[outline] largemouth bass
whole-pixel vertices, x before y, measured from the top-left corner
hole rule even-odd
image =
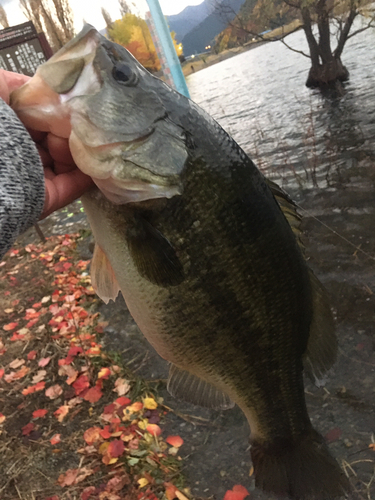
[[[242,409],[250,425],[251,454],[257,486],[265,491],[297,499],[327,500],[340,497],[349,490],[348,480],[328,450],[321,435],[312,427],[305,404],[303,377],[304,367],[310,374],[321,376],[334,363],[337,346],[331,313],[323,288],[307,267],[299,239],[299,219],[292,202],[282,190],[267,181],[246,154],[220,126],[200,108],[146,71],[124,48],[106,39],[89,26],[37,70],[36,77],[12,95],[12,105],[26,125],[69,138],[72,154],[79,168],[94,179],[97,187],[81,198],[97,243],[92,264],[92,282],[99,296],[106,300],[115,299],[120,289],[132,315],[143,333],[160,355],[171,363],[168,390],[177,398],[212,408],[229,408],[235,403]]]

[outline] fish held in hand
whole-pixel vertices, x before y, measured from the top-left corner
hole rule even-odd
[[[205,407],[224,409],[237,404],[247,417],[251,430],[251,449],[256,485],[265,491],[302,500],[327,500],[342,497],[349,489],[348,480],[330,453],[320,434],[314,430],[308,416],[304,394],[303,371],[320,378],[335,362],[337,346],[331,312],[322,286],[307,267],[299,239],[299,218],[292,202],[282,190],[265,179],[245,153],[212,118],[192,102],[146,71],[124,48],[105,39],[92,27],[86,26],[82,32],[41,67],[30,82],[12,95],[12,105],[26,125],[52,131],[69,138],[72,154],[79,168],[92,177],[97,187],[81,198],[96,240],[92,269],[92,283],[98,294],[106,301],[115,299],[120,289],[130,311],[143,333],[160,355],[171,363],[168,390],[176,397]]]

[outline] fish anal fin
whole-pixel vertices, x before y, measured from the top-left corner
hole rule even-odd
[[[304,357],[304,367],[306,372],[315,383],[322,379],[326,373],[332,366],[336,360],[338,346],[333,316],[327,294],[323,286],[319,281],[311,270],[309,273],[312,292],[313,308],[313,313],[307,348]]]
[[[174,397],[183,401],[207,408],[221,410],[232,408],[234,404],[228,396],[214,386],[200,378],[186,371],[179,368],[175,365],[171,363],[167,386],[168,392]]]
[[[92,286],[97,294],[106,304],[111,300],[115,301],[120,289],[112,267],[104,251],[96,243],[95,247],[90,269]]]
[[[146,220],[140,216],[134,219],[134,223],[129,225],[126,235],[129,250],[133,261],[140,275],[152,283],[161,287],[175,286],[181,283],[184,279],[183,267],[174,249],[168,239],[156,229]]]

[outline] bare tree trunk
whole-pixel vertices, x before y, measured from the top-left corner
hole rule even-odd
[[[4,28],[8,28],[9,26],[9,24],[6,12],[3,6],[0,3],[0,25]]]

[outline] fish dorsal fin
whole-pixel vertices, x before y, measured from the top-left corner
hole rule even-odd
[[[337,339],[335,333],[334,321],[327,294],[323,286],[316,277],[313,272],[309,268],[309,275],[312,293],[313,307],[313,313],[307,348],[304,357],[304,365],[305,371],[312,380],[319,385],[327,371],[331,368],[335,361],[337,356]],[[297,208],[292,199],[275,183],[267,179],[266,181],[271,191],[290,225],[299,246],[303,254],[305,253],[305,248],[301,240],[301,216],[297,213]]]
[[[277,202],[280,208],[288,222],[296,238],[298,244],[303,254],[305,253],[305,248],[301,240],[301,217],[297,211],[297,207],[293,201],[286,192],[275,183],[268,179],[266,179],[266,182]]]
[[[133,221],[133,224],[129,224],[126,235],[129,250],[133,261],[140,275],[152,283],[162,287],[175,286],[181,283],[184,279],[183,267],[174,249],[169,241],[163,235],[141,216],[136,216]]]
[[[326,292],[323,286],[310,269],[309,271],[313,302],[313,313],[307,348],[304,357],[304,365],[305,371],[312,380],[319,385],[319,382],[334,363],[336,359],[338,346],[333,317],[328,297]]]
[[[170,394],[177,399],[200,406],[207,408],[221,410],[232,408],[234,404],[227,395],[212,385],[200,378],[186,371],[179,368],[175,365],[171,363],[168,380],[167,387]]]
[[[107,304],[111,300],[115,301],[120,289],[112,267],[104,251],[96,243],[90,269],[92,286],[99,297]]]

